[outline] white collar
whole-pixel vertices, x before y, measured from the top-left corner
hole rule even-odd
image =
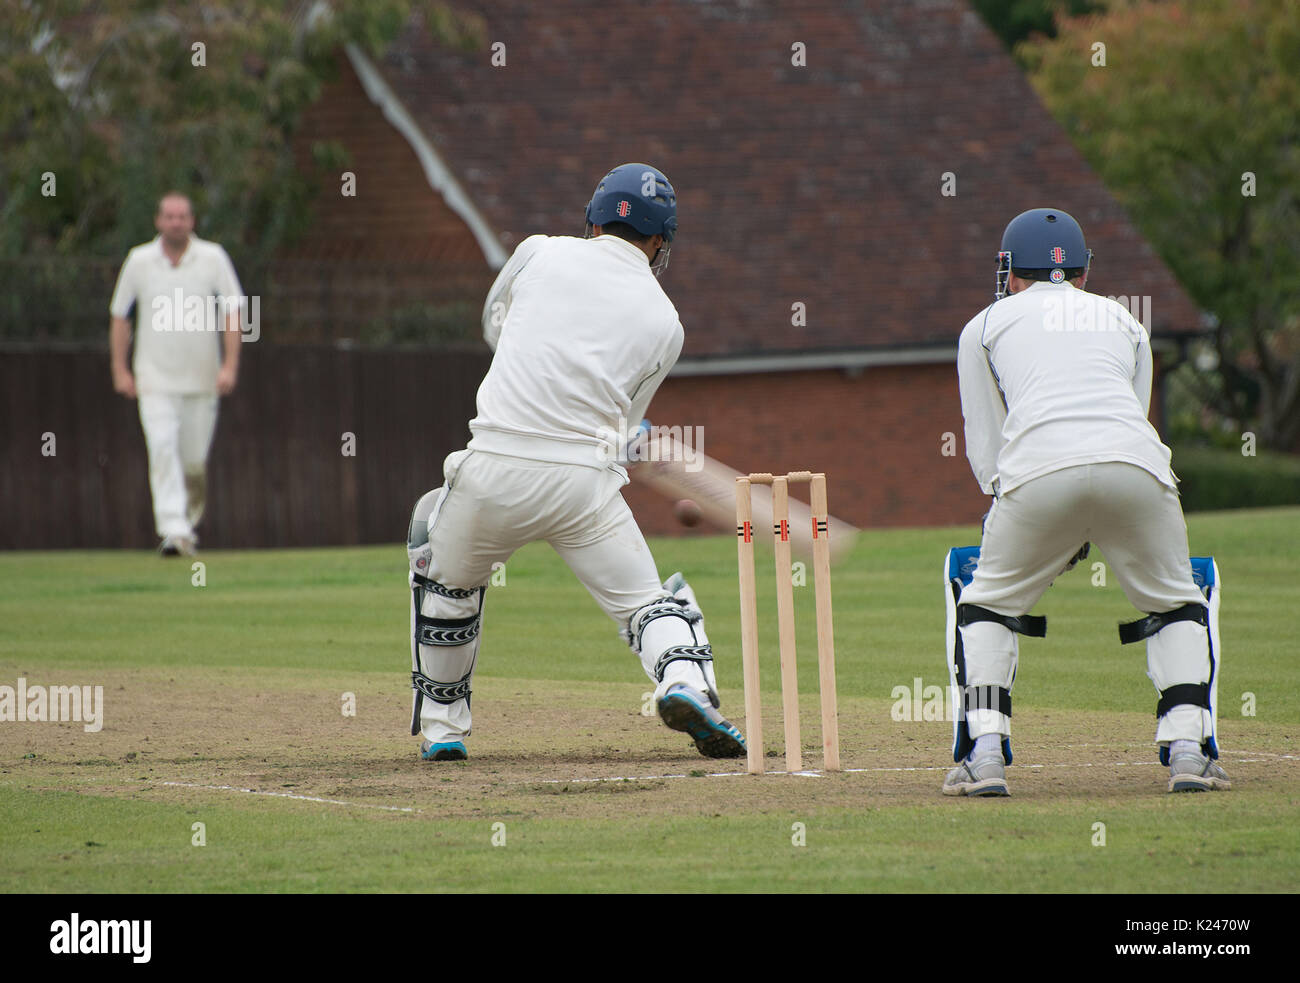
[[[188,239],[186,247],[179,259],[178,266],[189,262],[194,253],[193,245],[198,239],[192,232]],[[154,243],[156,247],[157,254],[170,265],[171,261],[164,249],[162,236],[160,232],[155,238]]]
[[[637,257],[646,262],[647,268],[649,267],[649,261],[644,251],[638,246],[628,241],[617,236],[607,234],[603,234],[594,238],[598,241],[607,239],[619,244],[624,248],[632,251]]]

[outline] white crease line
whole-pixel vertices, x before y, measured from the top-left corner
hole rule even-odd
[[[1220,755],[1257,755],[1257,759],[1268,758],[1283,760],[1300,760],[1300,755],[1220,748]],[[1086,748],[1116,750],[1116,745],[1089,743],[1077,744],[1053,745],[1052,748],[1069,750]],[[860,748],[856,752],[866,754],[886,754],[895,753],[895,749],[869,748]],[[1039,747],[1048,747],[1044,745]]]
[[[1128,766],[1160,765],[1159,760],[1153,761],[1131,762],[1120,761],[1107,763],[1083,762],[1064,764],[1013,764],[1006,767],[1013,769],[1033,769],[1058,768]],[[868,772],[904,772],[927,771],[945,771],[951,769],[954,765],[946,764],[937,766],[889,767],[875,768],[852,768],[844,769],[845,772],[863,773]]]
[[[1270,758],[1286,760],[1300,760],[1300,756],[1289,754],[1281,754],[1270,752],[1252,751],[1220,748],[1220,755],[1255,755],[1259,757],[1250,760],[1259,760],[1263,758]],[[1114,749],[1115,745],[1089,743],[1060,745],[1064,749],[1095,748]]]
[[[225,785],[221,786],[166,781],[158,784],[167,786],[182,787],[210,790],[242,792],[249,794],[292,799],[296,800],[399,812],[418,813],[423,811],[409,807],[401,807],[373,804],[358,803],[290,793],[264,791]]]
[[[514,785],[546,785],[589,784],[619,782],[652,781],[698,777],[716,778],[727,777],[748,777],[748,772],[723,772],[725,773],[669,774],[634,776],[615,776],[567,779],[537,779],[519,781],[508,783]],[[1117,761],[1108,763],[1086,762],[1076,762],[1059,764],[1015,764],[1007,766],[1012,769],[1065,769],[1083,767],[1162,766],[1158,760],[1142,761]],[[951,764],[932,766],[907,766],[856,768],[844,768],[842,773],[882,773],[946,771],[952,768]],[[826,773],[815,770],[806,770],[792,773],[776,770],[770,770],[763,773],[770,776],[783,775],[801,777],[824,778]],[[1275,759],[1298,760],[1300,756],[1270,754],[1268,758],[1259,757],[1236,759],[1240,763],[1257,763]],[[1248,752],[1240,751],[1235,754],[1269,754],[1266,752]]]

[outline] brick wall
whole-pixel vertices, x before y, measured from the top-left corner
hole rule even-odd
[[[654,397],[648,417],[659,426],[703,426],[704,453],[740,471],[825,470],[831,513],[858,526],[918,526],[978,522],[988,506],[966,463],[955,365],[869,368],[854,378],[841,371],[812,371],[736,376],[669,378]],[[634,483],[623,491],[646,534],[670,534],[682,531],[671,515],[671,502]],[[955,435],[954,456],[941,454],[945,432]]]

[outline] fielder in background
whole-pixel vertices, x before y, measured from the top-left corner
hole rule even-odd
[[[668,727],[688,733],[706,757],[735,757],[746,753],[742,735],[721,714],[711,650],[695,595],[679,573],[661,584],[654,560],[620,490],[628,482],[622,421],[642,421],[651,398],[681,353],[684,335],[675,309],[658,282],[677,228],[675,192],[663,174],[646,164],[624,164],[602,177],[586,209],[586,238],[536,235],[523,240],[500,272],[483,307],[484,338],[495,355],[478,392],[470,444],[444,461],[444,485],[424,495],[414,508],[408,532],[414,701],[411,734],[421,734],[423,760],[465,760],[471,730],[470,694],[479,646],[484,600],[494,564],[505,562],[519,547],[539,539],[550,543],[613,621],[654,684],[658,712]],[[556,637],[553,651],[562,659],[565,639]]]
[[[1195,580],[1169,452],[1148,420],[1153,368],[1148,332],[1119,303],[1083,291],[1091,259],[1078,223],[1060,209],[1038,208],[1019,214],[1006,228],[998,258],[996,300],[968,323],[960,336],[958,365],[967,454],[982,491],[994,496],[973,571],[974,550],[953,551],[945,570],[950,589],[949,663],[957,702],[953,768],[942,785],[945,795],[1007,796],[1005,765],[1010,763],[1011,692],[1018,661],[1017,634],[1043,635],[1047,623],[1028,614],[1053,580],[1085,555],[1089,541],[1101,547],[1129,601],[1149,616],[1120,628],[1121,641],[1146,640],[1148,674],[1159,693],[1156,740],[1170,773],[1169,791],[1228,789],[1230,784],[1216,760],[1214,697],[1218,663],[1218,582],[1212,559],[1202,561],[1205,594]]]
[[[239,320],[242,291],[230,258],[221,246],[193,235],[194,216],[190,199],[179,192],[168,192],[159,202],[155,221],[158,237],[131,250],[122,266],[110,304],[110,348],[114,391],[136,400],[146,442],[155,521],[162,555],[194,555],[206,497],[206,462],[216,422],[218,398],[235,389],[242,336]],[[137,313],[132,367],[128,369],[127,354],[133,338],[128,316],[133,305]]]

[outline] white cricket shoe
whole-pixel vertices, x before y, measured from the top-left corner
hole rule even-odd
[[[1005,766],[1001,751],[994,750],[969,757],[948,772],[942,787],[943,794],[957,796],[1010,796],[1005,776]]]
[[[1214,761],[1198,751],[1189,751],[1172,755],[1170,766],[1169,792],[1194,792],[1231,789],[1231,784],[1223,769]]]
[[[167,536],[162,541],[159,548],[160,556],[185,556],[192,557],[197,555],[196,543],[194,538],[183,536]]]

